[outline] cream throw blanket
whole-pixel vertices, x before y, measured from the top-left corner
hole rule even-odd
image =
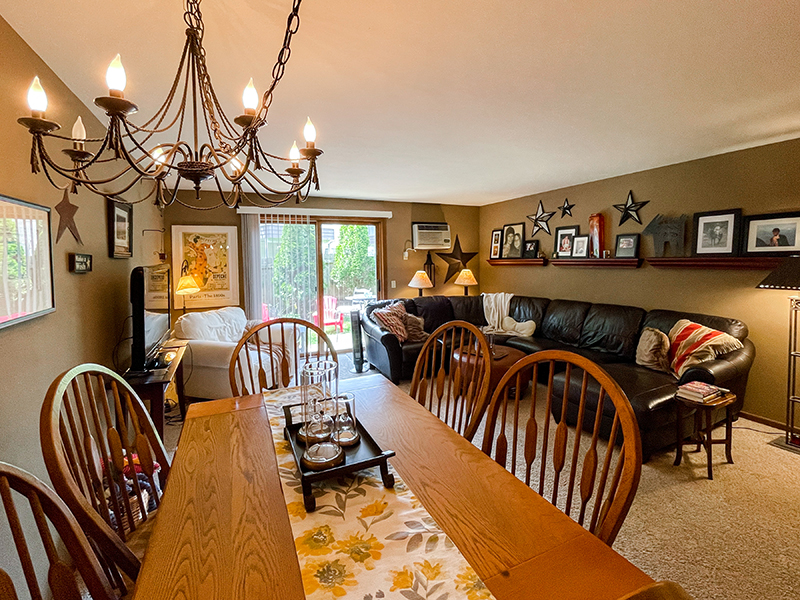
[[[504,334],[511,335],[532,336],[535,330],[536,324],[532,321],[527,321],[519,323],[509,316],[510,299],[514,296],[510,293],[483,293],[483,304],[485,316],[488,325],[482,328],[483,333],[488,334]]]

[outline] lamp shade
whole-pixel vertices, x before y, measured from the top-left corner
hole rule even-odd
[[[800,290],[800,256],[794,255],[787,258],[771,273],[762,281],[757,286],[757,288],[770,289],[795,290]]]
[[[433,284],[425,271],[421,270],[416,271],[412,279],[407,286],[414,288],[422,289],[423,288],[432,288]]]
[[[468,286],[476,285],[478,283],[470,269],[463,269],[458,276],[454,283],[455,285]]]
[[[175,293],[176,295],[188,295],[200,292],[200,288],[193,275],[184,275],[180,277]]]

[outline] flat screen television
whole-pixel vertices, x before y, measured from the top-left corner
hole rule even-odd
[[[171,280],[169,267],[166,263],[153,266],[136,267],[131,273],[130,286],[130,298],[132,311],[131,371],[146,371],[163,343],[167,340],[171,332],[170,299]]]

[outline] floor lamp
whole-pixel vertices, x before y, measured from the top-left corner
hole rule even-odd
[[[786,426],[786,443],[791,446],[800,448],[800,426],[797,421],[797,415],[800,410],[800,391],[798,387],[798,363],[800,359],[800,341],[798,337],[798,327],[800,320],[800,297],[796,296],[790,296],[788,372],[787,391]],[[785,260],[756,287],[765,289],[800,290],[800,256],[790,256]]]

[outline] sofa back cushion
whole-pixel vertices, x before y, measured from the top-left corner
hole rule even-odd
[[[510,301],[509,312],[509,316],[518,322],[535,321],[537,328],[535,335],[543,335],[542,328],[544,316],[550,301],[550,299],[525,296],[519,296],[515,295]]]
[[[747,325],[737,319],[693,313],[667,310],[654,310],[647,312],[641,327],[650,327],[658,329],[667,334],[679,320],[684,319],[727,333],[740,340],[747,338],[749,333]]]
[[[424,330],[429,333],[433,332],[437,328],[445,323],[455,320],[453,307],[449,298],[444,296],[430,296],[426,297],[419,297],[407,300],[406,305],[407,312],[423,318],[424,320]]]
[[[549,339],[573,346],[578,346],[580,342],[583,323],[592,304],[585,302],[566,300],[554,300],[549,303],[540,328],[543,335]]]
[[[455,320],[461,320],[466,321],[478,327],[487,326],[483,305],[483,298],[480,296],[453,296],[449,298],[452,305]]]
[[[237,343],[243,334],[247,323],[246,315],[240,307],[226,307],[220,309],[198,312],[187,313],[178,318],[175,324],[174,337],[181,339],[216,341]]]
[[[646,313],[643,309],[635,307],[609,304],[592,304],[584,320],[580,338],[579,347],[611,353],[631,360],[635,358],[641,323]]]

